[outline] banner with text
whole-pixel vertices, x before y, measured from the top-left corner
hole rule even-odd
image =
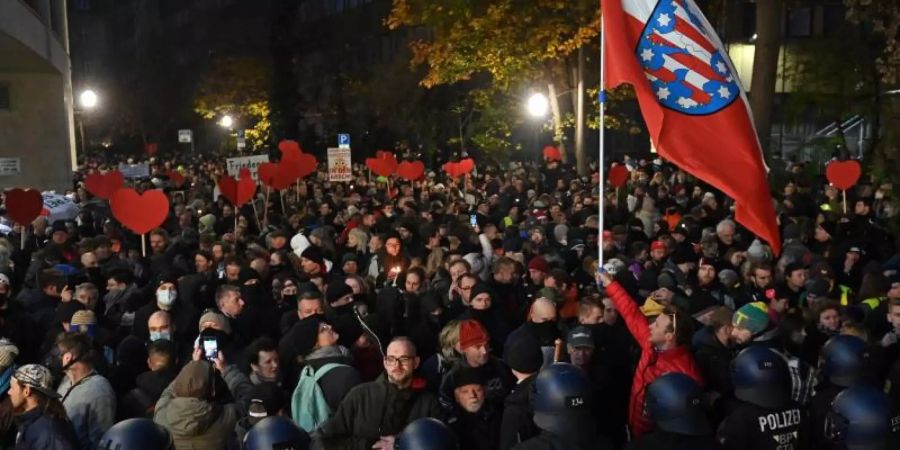
[[[328,166],[328,171],[329,181],[345,182],[353,180],[352,171],[351,149],[347,148],[327,148]]]
[[[229,158],[226,160],[227,166],[227,174],[233,177],[238,177],[240,170],[245,168],[249,169],[254,181],[258,181],[258,165],[269,162],[269,157],[267,153],[262,155],[254,155],[250,156]]]

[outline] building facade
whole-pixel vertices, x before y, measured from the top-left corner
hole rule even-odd
[[[69,54],[66,0],[0,0],[0,188],[23,187],[61,191],[70,189],[75,153],[75,128],[74,105]]]

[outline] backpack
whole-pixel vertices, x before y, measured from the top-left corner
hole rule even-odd
[[[327,363],[315,371],[311,365],[306,365],[302,370],[298,383],[293,392],[291,401],[292,419],[306,432],[311,433],[331,417],[332,411],[326,400],[318,381],[331,370],[338,367],[343,367],[348,365],[336,363]]]

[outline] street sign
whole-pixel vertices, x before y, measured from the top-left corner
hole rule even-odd
[[[246,147],[246,140],[243,136],[238,136],[236,139],[236,148],[239,150],[244,150]]]
[[[181,129],[179,130],[178,131],[178,142],[181,143],[192,143],[192,130],[188,129]]]
[[[236,134],[237,138],[241,139],[245,138],[245,130],[239,129],[241,130],[236,130]]]
[[[350,135],[345,133],[346,134],[338,134],[338,148],[340,148],[345,149],[343,148],[349,149],[350,147]]]

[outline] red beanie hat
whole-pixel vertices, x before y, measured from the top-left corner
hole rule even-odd
[[[530,260],[528,266],[528,270],[535,270],[547,273],[550,271],[549,265],[546,260],[543,256],[537,256]]]
[[[459,347],[463,350],[473,346],[485,344],[489,343],[489,338],[485,329],[481,323],[474,319],[462,320],[459,326]]]
[[[651,243],[651,250],[661,249],[665,250],[667,249],[665,243],[661,242],[663,241],[656,240]]]

